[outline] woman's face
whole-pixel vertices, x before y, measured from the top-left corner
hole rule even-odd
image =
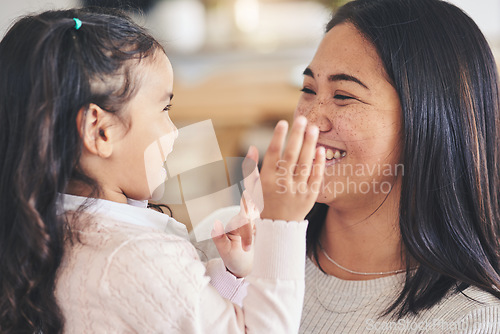
[[[334,27],[324,37],[311,63],[304,72],[303,92],[299,100],[294,116],[305,115],[310,123],[318,126],[320,130],[318,145],[325,147],[327,157],[324,182],[317,201],[335,206],[363,207],[377,198],[385,198],[392,185],[397,183],[404,171],[400,161],[401,132],[402,120],[401,108],[397,92],[390,82],[374,46],[363,37],[351,23],[344,23]]]

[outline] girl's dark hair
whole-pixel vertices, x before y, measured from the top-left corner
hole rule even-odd
[[[162,48],[151,36],[119,11],[92,9],[50,11],[20,19],[7,33],[0,43],[0,277],[0,333],[62,333],[64,320],[54,294],[57,270],[61,263],[66,226],[64,218],[56,213],[56,200],[59,193],[63,193],[70,179],[76,179],[97,186],[92,180],[84,175],[78,165],[82,144],[76,124],[78,112],[87,108],[90,103],[95,103],[107,111],[115,113],[134,95],[134,64]],[[74,18],[81,20],[83,26],[76,31]]]
[[[497,67],[493,56],[485,38],[473,20],[458,8],[446,2],[437,0],[356,0],[341,7],[328,24],[327,31],[342,23],[352,23],[364,37],[374,45],[399,96],[402,108],[404,138],[402,143],[405,171],[402,181],[399,215],[400,230],[407,264],[406,282],[401,293],[386,313],[400,318],[435,306],[449,291],[460,292],[469,286],[475,286],[500,298],[498,223],[500,222],[499,198],[499,140],[498,133],[500,104]],[[308,217],[311,221],[307,233],[308,252],[317,258],[318,240],[325,221],[327,205],[317,204]],[[419,262],[419,267],[414,273],[409,270],[411,257]]]

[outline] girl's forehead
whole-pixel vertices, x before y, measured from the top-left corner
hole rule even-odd
[[[166,82],[173,81],[173,69],[171,64],[168,58],[163,51],[155,51],[155,53],[138,61],[140,62],[132,67],[132,71],[134,71],[137,78],[143,85],[147,85],[149,81],[153,80],[154,81],[163,80]]]
[[[154,67],[167,69],[172,75],[173,73],[173,69],[170,61],[168,57],[164,51],[160,49],[157,49],[151,56],[151,65]]]
[[[162,52],[158,52],[155,56],[141,63],[135,70],[138,84],[139,84],[138,91],[144,94],[159,94],[163,96],[165,91],[172,92],[173,88],[173,70],[170,62],[167,56]]]

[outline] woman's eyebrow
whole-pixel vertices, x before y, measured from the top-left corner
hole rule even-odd
[[[369,89],[362,81],[355,77],[344,73],[339,73],[341,74],[334,74],[329,76],[328,79],[330,81],[349,81],[354,82],[360,85],[364,88],[369,90]],[[304,70],[303,75],[308,76],[314,78],[314,74],[312,70],[308,67]]]
[[[308,67],[304,70],[303,75],[312,77],[313,79],[314,77],[314,75],[312,70]]]
[[[369,90],[369,89],[365,84],[355,77],[350,75],[341,73],[342,74],[338,74],[330,75],[328,78],[329,81],[349,81],[354,82]]]

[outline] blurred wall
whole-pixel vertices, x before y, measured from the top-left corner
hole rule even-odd
[[[52,9],[67,8],[71,8],[79,5],[79,0],[0,0],[0,36],[3,36],[17,17],[28,13]]]
[[[473,18],[492,43],[497,45],[500,44],[500,0],[447,0],[461,8]],[[7,29],[16,17],[34,11],[38,11],[46,9],[63,8],[69,8],[77,6],[81,3],[77,0],[0,0],[0,36],[4,35]],[[95,3],[100,1],[93,1]],[[229,2],[232,0],[226,0]]]
[[[483,32],[488,38],[490,43],[498,47],[500,43],[500,0],[449,0],[449,2],[455,4],[466,12],[478,25]]]

